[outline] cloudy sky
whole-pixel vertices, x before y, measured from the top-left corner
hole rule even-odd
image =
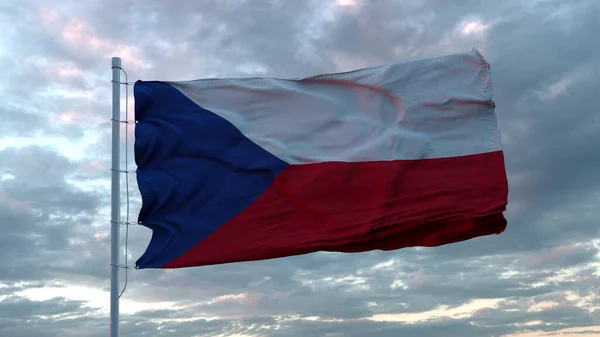
[[[507,231],[503,234],[437,248],[346,254],[321,253],[275,260],[186,269],[128,271],[128,287],[121,301],[121,336],[228,336],[232,337],[361,336],[383,337],[400,336],[600,336],[600,241],[597,236],[600,216],[600,117],[597,101],[600,84],[600,0],[223,0],[4,0],[0,5],[0,252],[0,337],[108,336],[111,56],[121,56],[130,82],[138,79],[183,80],[210,77],[257,76],[296,77],[361,68],[401,60],[437,56],[477,48],[490,62],[510,187]],[[128,263],[132,264],[142,254],[150,237],[150,230],[136,225],[129,230]],[[140,202],[134,176],[129,176],[130,218],[135,221]],[[132,137],[123,138],[123,151],[132,149]]]

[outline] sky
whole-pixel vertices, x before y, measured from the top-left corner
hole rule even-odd
[[[406,60],[439,56],[477,48],[491,65],[494,97],[504,147],[509,184],[508,227],[505,233],[435,248],[408,248],[395,251],[352,254],[320,253],[263,261],[171,270],[128,270],[127,288],[121,299],[120,336],[298,337],[485,336],[527,337],[566,336],[600,336],[600,206],[600,116],[596,102],[600,80],[600,0],[194,0],[4,0],[0,5],[0,257],[0,337],[108,336],[110,217],[110,180],[111,56],[121,56],[128,80],[185,80],[212,77],[301,77],[355,69]],[[129,228],[127,253],[122,245],[123,262],[132,266],[147,246],[151,230],[137,225]],[[136,220],[141,201],[133,174],[122,180],[123,219]],[[132,149],[133,129],[122,127],[122,168],[135,171]],[[132,86],[123,86],[122,111],[134,120]]]

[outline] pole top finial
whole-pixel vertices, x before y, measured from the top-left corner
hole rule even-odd
[[[121,68],[121,58],[119,57],[112,57],[111,62],[112,60],[112,68]]]

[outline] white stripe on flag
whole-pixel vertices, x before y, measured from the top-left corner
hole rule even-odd
[[[476,50],[470,52],[429,59],[403,62],[345,73],[321,75],[299,80],[273,79],[223,79],[168,82],[197,104],[229,121],[251,140],[274,155],[291,164],[301,164],[332,161],[354,162],[452,157],[502,150],[494,109],[491,105],[492,93],[487,63]]]

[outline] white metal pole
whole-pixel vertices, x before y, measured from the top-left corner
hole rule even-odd
[[[118,337],[119,319],[119,246],[120,224],[120,124],[120,85],[121,59],[113,56],[112,61],[112,151],[111,174],[111,255],[110,310],[110,337]]]

